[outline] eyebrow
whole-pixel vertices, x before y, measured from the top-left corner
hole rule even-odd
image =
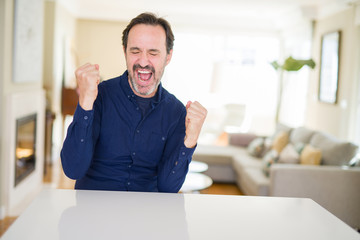
[[[156,49],[150,49],[149,52],[160,52],[160,50]]]
[[[139,50],[140,52],[140,48],[136,47],[132,47],[128,50],[132,51],[135,50]]]
[[[128,50],[132,51],[136,50],[140,51],[142,50],[138,47],[132,47]],[[157,49],[149,49],[148,52],[154,52],[158,53],[161,51]]]

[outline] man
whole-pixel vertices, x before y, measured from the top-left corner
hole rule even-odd
[[[167,21],[149,13],[143,13],[132,20],[123,32],[123,48],[127,66],[127,70],[122,76],[100,83],[99,65],[88,63],[78,68],[75,73],[79,90],[79,102],[61,152],[61,158],[64,171],[68,177],[76,180],[75,189],[173,192],[178,192],[184,181],[207,111],[200,103],[189,101],[185,107],[182,103],[164,89],[160,82],[165,66],[171,61],[174,37],[170,26]]]

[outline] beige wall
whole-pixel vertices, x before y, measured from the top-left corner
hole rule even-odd
[[[79,19],[77,22],[77,39],[76,46],[78,57],[78,64],[82,65],[88,62],[95,64],[96,63],[100,65],[100,72],[101,76],[104,80],[121,75],[126,69],[126,65],[122,48],[122,32],[128,23],[123,22],[109,21],[102,21]]]
[[[320,130],[329,133],[342,139],[347,139],[352,140],[354,136],[352,136],[352,124],[355,107],[356,92],[357,80],[355,73],[359,67],[355,65],[356,59],[356,51],[359,47],[359,42],[356,33],[357,29],[354,23],[355,16],[354,9],[349,9],[342,12],[324,19],[317,21],[314,32],[313,49],[313,57],[317,65],[315,70],[311,72],[309,87],[305,125],[311,128]],[[341,46],[339,78],[338,97],[338,104],[331,104],[323,103],[318,101],[319,74],[320,66],[321,36],[326,33],[331,32],[341,30]]]
[[[53,76],[54,50],[53,52],[54,41],[54,37],[55,15],[55,8],[56,4],[55,2],[45,1],[44,12],[44,50],[43,55],[44,59],[43,76],[44,81],[43,85],[46,90],[46,97],[48,100],[48,108],[52,109],[52,104],[53,100],[52,97],[54,94],[53,84],[54,80]]]

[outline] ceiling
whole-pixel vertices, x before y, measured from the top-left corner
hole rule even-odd
[[[56,0],[78,18],[113,20],[128,21],[140,13],[146,11],[154,12],[170,21],[172,25],[219,28],[238,28],[252,30],[279,30],[303,20],[324,18],[329,15],[347,8],[352,4],[359,3],[359,0],[150,0],[75,0]]]

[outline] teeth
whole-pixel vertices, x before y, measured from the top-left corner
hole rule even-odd
[[[138,70],[138,72],[143,74],[147,74],[152,73],[150,71]]]

